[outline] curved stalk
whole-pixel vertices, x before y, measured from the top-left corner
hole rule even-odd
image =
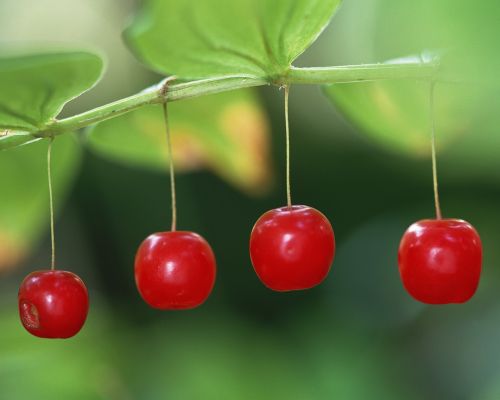
[[[305,68],[290,67],[283,76],[277,77],[271,80],[252,76],[228,76],[173,84],[166,93],[162,90],[165,80],[137,94],[96,108],[68,118],[54,120],[48,123],[38,132],[32,132],[0,131],[0,149],[13,147],[47,137],[54,137],[61,134],[74,131],[124,114],[147,105],[175,101],[233,90],[266,85],[288,86],[294,84],[328,84],[395,79],[410,79],[435,80],[439,65],[434,61],[417,61],[410,62],[387,64],[371,64],[344,66]]]

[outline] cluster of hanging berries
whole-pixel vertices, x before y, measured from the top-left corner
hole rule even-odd
[[[301,205],[292,205],[290,191],[290,173],[288,107],[288,87],[285,87],[285,101],[287,152],[287,206],[266,212],[257,221],[250,235],[250,257],[256,273],[264,285],[273,290],[281,292],[308,289],[318,285],[328,276],[335,254],[335,241],[333,229],[328,219],[316,209]],[[478,233],[470,224],[462,220],[441,218],[437,190],[434,127],[432,133],[432,147],[435,197],[437,218],[433,220],[422,220],[410,226],[401,239],[398,257],[400,275],[404,286],[410,295],[419,301],[429,304],[463,303],[473,296],[479,284],[482,259],[482,247]],[[152,234],[143,241],[137,252],[135,262],[135,279],[138,291],[145,302],[153,308],[163,310],[191,309],[204,303],[213,289],[216,276],[216,263],[214,253],[206,240],[196,233],[176,230],[175,184],[172,157],[169,157],[172,198],[172,231]],[[87,289],[81,279],[71,272],[55,270],[53,215],[50,165],[51,139],[48,152],[48,161],[52,243],[52,269],[34,272],[28,275],[21,284],[18,297],[20,318],[27,331],[36,336],[46,338],[69,338],[79,332],[85,322],[89,306]],[[163,106],[169,153],[171,148],[166,102]]]

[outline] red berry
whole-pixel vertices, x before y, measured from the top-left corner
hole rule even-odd
[[[138,290],[145,302],[154,308],[165,310],[188,309],[201,305],[208,297],[214,287],[216,272],[216,264],[214,255],[210,246],[201,236],[195,233],[175,231],[152,234],[139,246],[135,261],[135,279]]]
[[[445,219],[443,220],[422,220],[410,226],[403,236],[400,244],[398,258],[400,275],[404,285],[409,294],[421,302],[431,304],[463,303],[469,300],[475,293],[480,279],[482,258],[482,247],[480,238],[476,230],[466,221],[454,219]]]
[[[332,226],[326,217],[316,209],[300,205],[301,206],[284,207],[268,211],[260,217],[253,228],[250,239],[250,255],[253,266],[259,278],[268,288],[278,291],[286,291],[308,289],[321,283],[327,276],[334,258],[335,250],[335,241]]]
[[[68,271],[54,270],[43,270],[34,272],[25,277],[19,289],[18,302],[21,321],[26,330],[36,336],[44,338],[68,338],[77,334],[85,323],[89,307],[88,292],[82,280],[76,275]]]

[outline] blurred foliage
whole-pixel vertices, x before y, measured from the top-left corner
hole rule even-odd
[[[110,319],[104,315],[91,315],[82,333],[70,341],[43,341],[18,330],[17,315],[4,311],[0,315],[4,324],[0,362],[0,380],[3,396],[14,399],[30,398],[36,393],[36,398],[42,400],[60,397],[71,399],[125,399],[146,398],[151,400],[168,398],[205,399],[210,400],[287,398],[300,400],[330,397],[358,398],[370,395],[374,398],[397,399],[403,398],[418,399],[418,394],[400,384],[388,385],[383,383],[400,373],[387,361],[398,356],[383,351],[387,343],[382,338],[365,343],[360,331],[334,329],[330,323],[319,320],[316,315],[273,330],[262,329],[255,325],[246,323],[233,314],[231,320],[214,314],[210,320],[201,315],[177,317],[168,321],[158,321],[138,327],[120,324],[110,325]],[[315,332],[312,326],[322,326],[322,333]],[[303,363],[311,364],[312,368],[303,369]],[[287,350],[293,345],[295,352]]]
[[[41,340],[19,330],[18,316],[11,311],[2,310],[0,317],[2,321],[2,340],[0,346],[0,392],[3,398],[14,399],[23,399],[36,398],[42,400],[61,398],[75,400],[120,399],[127,399],[127,396],[120,396],[121,384],[115,363],[112,361],[116,351],[110,344],[110,331],[106,327],[106,319],[91,315],[84,328],[85,333],[70,341],[55,341]]]
[[[271,173],[269,154],[269,124],[254,90],[242,90],[237,92],[224,93],[168,104],[168,111],[172,137],[172,145],[174,161],[179,172],[208,168],[237,186],[250,193],[262,193],[269,188]],[[168,152],[166,142],[165,124],[161,104],[142,108],[126,115],[101,123],[89,130],[89,145],[100,154],[127,164],[147,167],[164,171],[168,168]]]
[[[418,58],[426,58],[425,50],[439,51],[441,73],[448,78],[443,82],[438,80],[435,87],[435,119],[438,148],[444,152],[440,162],[445,172],[461,180],[464,174],[476,178],[485,176],[498,179],[499,159],[497,151],[500,140],[497,130],[500,123],[500,117],[497,111],[500,80],[497,72],[500,65],[500,55],[492,49],[492,38],[498,35],[498,21],[500,10],[495,1],[485,1],[480,8],[470,2],[449,0],[439,1],[425,0],[410,5],[394,0],[353,0],[357,7],[364,5],[369,9],[375,8],[371,15],[371,23],[357,24],[359,16],[353,13],[344,23],[346,27],[356,25],[358,29],[349,49],[338,49],[342,53],[347,53],[366,60],[382,60],[407,54],[422,54]],[[326,88],[325,92],[351,122],[361,128],[361,132],[392,150],[415,156],[430,156],[430,121],[429,114],[430,86],[428,82],[400,80],[332,85]]]
[[[49,198],[47,183],[47,151],[48,139],[28,146],[22,146],[2,153],[0,157],[0,179],[2,183],[0,187],[0,271],[18,265],[29,253],[33,246],[48,226]],[[52,169],[54,196],[56,200],[56,206],[60,204],[74,181],[80,164],[80,147],[73,136],[65,135],[54,141]]]
[[[48,232],[39,246],[34,246],[48,219],[46,180],[46,141],[0,153],[0,254],[13,239],[20,255],[37,248],[26,262],[10,261],[18,267],[0,280],[1,305],[0,398],[13,399],[277,399],[369,399],[490,400],[498,398],[500,369],[497,341],[500,327],[498,226],[500,197],[498,155],[496,67],[499,5],[495,2],[439,1],[346,0],[334,21],[315,46],[296,62],[305,65],[375,62],[434,48],[459,47],[455,57],[462,57],[460,48],[470,50],[470,57],[449,65],[479,81],[460,85],[440,83],[436,88],[436,118],[440,152],[441,199],[445,215],[467,219],[480,231],[484,247],[484,272],[477,295],[466,305],[433,307],[417,304],[405,293],[399,281],[396,254],[399,238],[410,223],[433,214],[430,160],[424,157],[428,150],[428,85],[421,82],[364,83],[337,87],[349,119],[364,129],[358,131],[345,124],[315,88],[293,88],[291,99],[292,158],[292,186],[295,202],[314,205],[332,220],[339,246],[331,274],[321,287],[298,293],[272,293],[262,286],[250,266],[247,245],[250,229],[262,211],[284,204],[284,180],[279,178],[267,197],[249,198],[218,177],[180,162],[191,173],[178,176],[179,222],[182,228],[198,231],[210,241],[217,256],[219,272],[214,294],[202,308],[184,313],[159,313],[144,306],[133,284],[133,259],[135,250],[146,234],[169,227],[168,178],[156,167],[165,163],[160,106],[113,122],[113,130],[100,132],[114,142],[121,134],[128,145],[126,154],[107,154],[123,162],[115,164],[84,150],[82,168],[57,225],[58,264],[79,273],[90,288],[91,306],[88,323],[78,336],[68,341],[45,341],[29,336],[17,319],[16,292],[24,274],[49,264]],[[38,38],[55,41],[83,41],[102,46],[109,58],[111,70],[97,88],[64,108],[66,115],[122,96],[160,79],[138,68],[116,40],[130,2],[106,0],[49,0],[40,4],[27,0],[0,1],[0,36],[3,41]],[[81,151],[71,136],[55,140],[53,156],[56,200],[59,207],[75,173]],[[260,98],[267,107],[272,145],[260,143],[277,165],[284,165],[284,129],[282,96],[266,88],[260,91]],[[193,138],[203,137],[200,125],[214,129],[217,112],[193,99],[185,112],[180,102],[169,107],[173,128],[192,112]],[[150,125],[148,148],[135,148],[131,132],[141,123]],[[149,170],[135,169],[130,157],[146,167],[140,151],[154,151],[154,163]],[[244,155],[245,163],[260,162],[240,149],[226,158],[228,165]],[[250,106],[262,114],[251,91],[241,93]],[[247,146],[239,138],[226,144],[231,151]],[[105,148],[93,143],[96,152],[103,153]],[[224,102],[226,97],[208,99]]]

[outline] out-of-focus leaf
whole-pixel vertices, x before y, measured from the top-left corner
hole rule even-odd
[[[425,309],[424,305],[413,300],[404,289],[400,279],[397,263],[398,246],[402,235],[409,223],[407,218],[384,215],[366,223],[347,238],[339,247],[335,263],[336,267],[335,278],[327,283],[332,285],[328,292],[333,304],[341,305],[341,311],[367,328],[378,330],[391,330],[395,327],[410,323]]]
[[[399,56],[403,54],[422,54],[427,49],[438,49],[440,56],[440,70],[435,88],[435,116],[438,147],[441,152],[438,162],[440,170],[457,179],[499,176],[500,167],[498,153],[500,117],[498,96],[500,85],[500,52],[494,51],[498,32],[499,2],[487,0],[479,7],[474,3],[466,0],[423,1],[406,3],[395,0],[380,0],[375,4],[370,0],[353,0],[352,7],[371,9],[377,7],[370,14],[370,23],[356,25],[356,36],[350,31],[339,31],[336,35],[350,35],[349,46],[337,47],[333,51],[349,56],[348,62],[368,61],[373,62]],[[325,89],[328,96],[351,122],[374,141],[391,150],[416,156],[430,155],[429,98],[429,82],[408,80],[331,85]],[[356,13],[346,9],[344,27],[352,27],[358,17]]]
[[[474,396],[479,400],[497,400],[500,396],[500,373],[497,372],[498,375],[487,385],[479,390],[479,395]]]
[[[470,303],[456,307],[429,307],[427,318],[422,321],[420,331],[414,338],[414,351],[420,361],[414,367],[424,372],[423,378],[428,384],[444,388],[448,392],[446,398],[482,399],[487,397],[489,391],[498,390],[498,378],[500,371],[500,353],[498,347],[494,345],[500,332],[500,310],[493,297],[489,299],[475,297]]]
[[[298,56],[312,44],[329,22],[338,7],[340,0],[196,0],[148,0],[132,25],[125,33],[128,41],[134,51],[151,67],[164,74],[174,74],[181,78],[202,78],[226,75],[250,76],[260,78],[271,78],[284,72]]]
[[[135,390],[135,397],[157,399],[163,398],[216,400],[225,399],[254,400],[289,399],[311,400],[322,399],[409,399],[420,398],[414,388],[404,388],[404,380],[388,361],[394,362],[395,354],[387,354],[380,340],[361,335],[355,330],[345,331],[345,325],[332,324],[323,316],[298,320],[290,326],[270,328],[248,323],[232,315],[230,319],[218,317],[202,318],[198,315],[190,319],[176,319],[174,323],[159,323],[153,328],[139,327],[129,341],[137,344],[129,348],[129,357],[137,361],[128,365],[124,374]],[[176,343],[169,346],[164,343]],[[137,365],[141,366],[139,374]]]
[[[47,139],[30,146],[23,146],[0,154],[0,271],[15,266],[25,257],[42,232],[48,225],[49,216],[47,170]],[[80,149],[74,138],[70,135],[65,135],[55,140],[53,148],[52,169],[55,203],[59,207],[63,198],[74,178],[80,161]]]
[[[120,375],[112,355],[115,342],[111,342],[108,329],[109,319],[98,313],[95,306],[81,332],[73,338],[62,341],[36,338],[24,330],[17,314],[15,304],[11,304],[10,313],[5,310],[0,313],[2,328],[0,335],[0,382],[2,398],[13,400],[35,399],[42,400],[52,400],[56,398],[78,400],[123,399],[129,399],[127,386]],[[4,303],[14,303],[13,301],[4,301]]]
[[[430,153],[430,104],[431,86],[430,82],[409,80],[390,80],[374,82],[349,83],[326,86],[324,92],[346,116],[366,134],[391,149],[413,155],[426,155]],[[477,122],[481,108],[481,96],[483,92],[480,87],[473,85],[445,83],[436,83],[434,90],[434,112],[437,137],[442,146],[471,132]],[[388,62],[400,62],[397,60]]]
[[[202,168],[209,168],[228,181],[249,192],[259,192],[266,189],[270,181],[268,122],[253,90],[244,90],[236,92],[225,93],[179,102],[169,103],[168,108],[171,129],[174,162],[180,171],[185,171]],[[168,155],[162,107],[158,105],[143,108],[118,118],[101,123],[91,129],[89,135],[89,143],[98,153],[124,163],[162,170],[168,169]]]
[[[484,0],[480,7],[469,0],[424,0],[408,3],[397,0],[381,0],[377,2],[376,19],[372,25],[358,25],[356,41],[370,41],[373,55],[383,60],[405,54],[417,54],[427,49],[438,49],[443,52],[442,66],[443,72],[447,75],[451,74],[458,79],[471,82],[481,82],[489,84],[499,83],[500,54],[495,50],[499,31],[498,19],[500,15],[500,9],[496,0]],[[369,4],[370,0],[358,2],[357,7],[362,7]]]
[[[0,149],[14,146],[32,141],[37,138],[31,134],[36,132],[58,115],[64,105],[69,101],[91,88],[100,79],[103,69],[103,60],[97,55],[92,53],[79,51],[77,52],[65,52],[25,55],[6,58],[1,56],[0,61]]]
[[[355,324],[351,325],[349,318],[342,320],[345,324],[333,323],[321,313],[310,313],[309,316],[289,330],[289,336],[293,336],[297,347],[294,352],[301,355],[303,360],[307,360],[308,367],[303,369],[303,379],[313,391],[312,399],[380,399],[395,400],[406,399],[411,400],[424,398],[421,388],[413,384],[401,368],[405,355],[395,350],[394,344],[388,337],[367,334],[365,330]]]
[[[436,138],[440,152],[439,163],[440,170],[449,177],[458,179],[499,176],[500,159],[498,155],[500,114],[495,110],[499,103],[495,100],[495,87],[487,88],[481,85],[467,84],[437,83],[434,92],[434,111]],[[430,156],[431,149],[430,112],[430,83],[420,81],[398,81],[373,82],[333,85],[325,88],[325,93],[335,104],[364,134],[389,149],[413,156]]]

